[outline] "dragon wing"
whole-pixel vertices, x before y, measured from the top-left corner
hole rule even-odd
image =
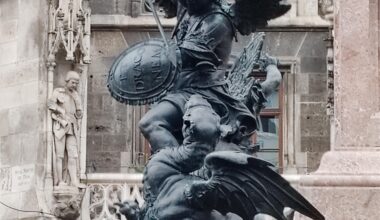
[[[320,220],[324,220],[324,216],[314,207],[285,180],[277,173],[271,169],[272,164],[240,152],[224,151],[218,151],[209,154],[205,159],[205,164],[211,171],[212,175],[210,179],[206,181],[197,181],[188,186],[186,192],[189,203],[199,208],[208,209],[214,209],[225,215],[230,212],[235,213],[245,220],[251,220],[256,214],[261,213],[270,215],[278,219],[286,219],[283,213],[284,207],[289,207],[313,219]]]

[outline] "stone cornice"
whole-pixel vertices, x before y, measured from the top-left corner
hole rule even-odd
[[[142,15],[136,18],[130,16],[120,15],[103,15],[97,14],[91,16],[91,24],[92,28],[109,28],[132,29],[149,29],[157,27],[153,16],[149,15]],[[285,17],[281,18],[271,21],[266,29],[289,28],[295,28],[293,29],[302,28],[326,28],[330,26],[329,22],[328,22],[317,16],[312,16],[308,17],[305,16],[301,17]],[[177,19],[161,19],[161,22],[164,28],[172,28],[175,24]]]

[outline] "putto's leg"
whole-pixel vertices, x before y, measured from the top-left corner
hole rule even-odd
[[[181,129],[182,123],[182,115],[180,110],[171,103],[166,101],[162,101],[156,106],[145,114],[143,118],[140,120],[139,125],[141,131],[144,136],[149,142],[152,148],[153,153],[162,148],[169,147],[176,147],[180,145],[176,139],[173,134],[174,132]]]

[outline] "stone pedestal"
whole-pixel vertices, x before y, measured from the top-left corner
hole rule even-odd
[[[372,151],[330,151],[323,156],[319,169],[314,173],[308,176],[302,176],[300,180],[300,190],[303,195],[311,201],[325,216],[329,220],[345,220],[352,219],[373,220],[378,219],[380,203],[380,152]],[[298,219],[306,219],[304,217]]]
[[[311,175],[301,177],[300,184],[300,191],[329,219],[334,220],[361,219],[366,220],[379,219],[380,209],[380,88],[380,80],[378,64],[378,44],[379,40],[378,29],[378,22],[379,6],[377,0],[365,0],[361,1],[351,0],[335,0],[334,25],[335,37],[334,45],[335,53],[335,69],[334,82],[335,112],[332,131],[331,151],[323,156],[319,169]]]

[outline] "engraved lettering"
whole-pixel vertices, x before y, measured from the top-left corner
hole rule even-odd
[[[142,54],[138,54],[141,56],[136,56],[134,59],[134,68],[133,66],[134,74],[134,79],[136,90],[144,90],[145,86],[144,87],[144,82],[142,76],[142,67],[141,69]],[[144,50],[140,50],[139,52],[144,52]]]
[[[161,72],[162,74],[161,67],[161,56],[162,50],[155,50],[153,55],[152,56],[154,59],[151,64],[151,68],[153,77],[153,82],[156,83],[160,83],[158,82],[162,81],[162,77]]]

